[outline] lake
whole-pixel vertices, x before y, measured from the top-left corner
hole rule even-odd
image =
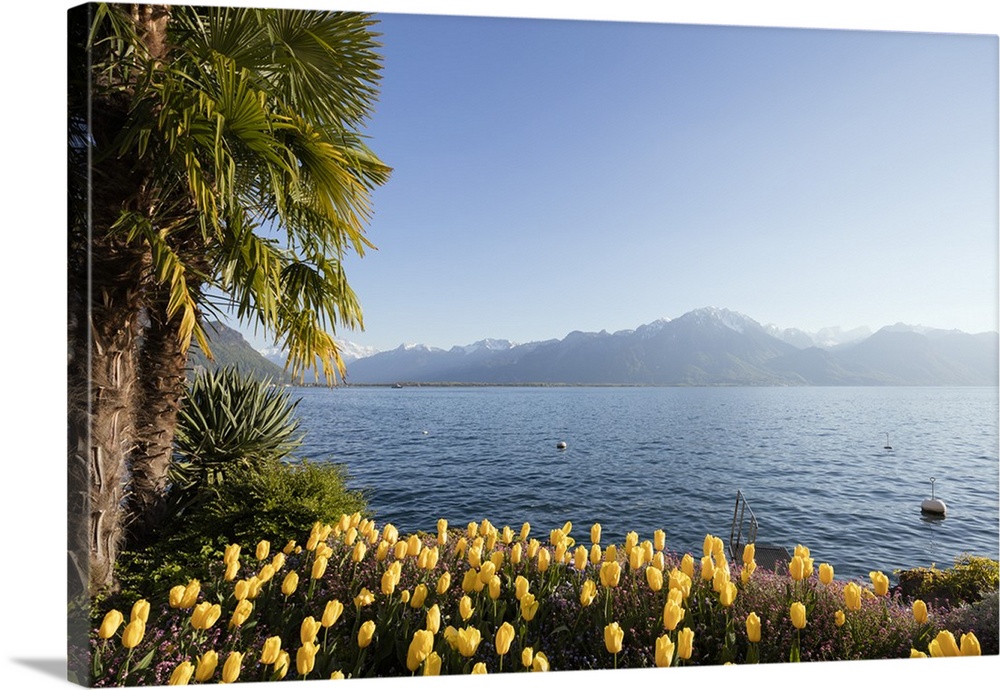
[[[867,577],[868,571],[951,565],[962,552],[998,558],[1000,506],[998,388],[820,387],[783,388],[525,387],[291,388],[306,435],[300,457],[346,463],[354,486],[370,489],[369,504],[379,524],[391,521],[402,532],[434,529],[440,516],[456,527],[487,518],[496,526],[532,523],[532,535],[541,538],[570,519],[575,537],[588,543],[591,524],[602,523],[605,543],[622,543],[629,530],[651,540],[654,529],[665,529],[669,550],[699,555],[706,532],[729,541],[737,491],[742,491],[759,522],[758,542],[809,546],[816,563],[831,562],[839,577]],[[919,503],[931,495],[931,477],[935,478],[934,494],[948,505],[946,519],[922,516]]]

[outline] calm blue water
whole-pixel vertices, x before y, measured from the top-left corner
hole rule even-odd
[[[292,390],[306,436],[301,456],[347,463],[354,485],[371,489],[370,504],[379,523],[392,522],[402,531],[433,530],[439,516],[458,526],[486,518],[499,527],[530,521],[536,537],[570,519],[580,539],[594,522],[602,522],[606,542],[621,541],[633,529],[645,540],[658,528],[666,530],[669,548],[679,552],[699,550],[706,532],[729,539],[737,489],[743,491],[759,522],[758,542],[809,546],[816,561],[832,563],[839,577],[867,577],[868,571],[950,564],[963,552],[999,557],[998,388],[425,388],[305,388]],[[919,503],[930,494],[933,475],[936,495],[947,503],[949,515],[941,521],[920,516]],[[566,441],[568,449],[556,450],[557,441]]]

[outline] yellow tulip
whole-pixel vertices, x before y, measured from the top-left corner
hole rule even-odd
[[[367,551],[367,547],[364,541],[356,541],[352,550],[352,562],[358,563],[362,561]]]
[[[426,585],[421,583],[415,587],[409,604],[411,608],[417,609],[422,607],[426,599],[428,592]]]
[[[545,573],[549,566],[551,558],[549,551],[545,548],[540,548],[537,553],[537,567],[540,573]]]
[[[694,632],[689,628],[685,627],[678,633],[677,648],[678,657],[687,661],[692,656],[693,650],[693,644]]]
[[[616,654],[621,652],[624,632],[616,621],[604,627],[604,638],[606,647],[609,653]]]
[[[660,551],[655,553],[651,561],[651,565],[661,571],[665,571],[666,559],[664,551]]]
[[[837,627],[841,627],[846,621],[846,617],[842,609],[835,612],[835,623]]]
[[[289,540],[286,544],[282,551],[286,556],[291,555],[294,550],[295,552],[296,546],[296,540]]]
[[[281,652],[281,641],[280,636],[273,636],[266,639],[262,647],[260,662],[266,665],[274,664],[278,659]]]
[[[321,626],[321,622],[315,620],[313,616],[309,616],[302,620],[300,627],[300,639],[303,644],[310,643],[315,643]]]
[[[439,578],[438,581],[436,590],[438,594],[443,594],[449,589],[451,580],[450,571],[444,571]]]
[[[669,575],[669,590],[679,590],[685,599],[689,596],[692,583],[691,577],[681,570],[674,568]]]
[[[574,552],[573,560],[574,568],[579,571],[583,571],[586,567],[588,560],[588,550],[582,545],[578,545]]]
[[[501,540],[505,545],[509,545],[514,540],[514,536],[513,531],[509,526],[505,525],[501,533]]]
[[[185,660],[175,667],[168,681],[167,685],[188,685],[194,673],[194,665],[189,661]]]
[[[478,575],[479,580],[483,583],[488,583],[491,578],[496,574],[496,567],[490,560],[481,565]]]
[[[665,604],[663,610],[663,618],[664,628],[670,631],[674,630],[683,619],[685,615],[685,611],[674,601],[668,600]]]
[[[668,591],[667,601],[675,603],[677,606],[682,607],[684,602],[684,598],[683,591],[675,588]]]
[[[211,604],[206,601],[197,605],[191,615],[191,623],[193,628],[197,630],[206,630],[216,623],[221,615],[221,606],[218,604]]]
[[[602,550],[599,544],[593,544],[590,550],[590,563],[596,565],[601,562],[602,558]]]
[[[521,542],[517,542],[512,546],[510,554],[510,561],[515,565],[520,564],[522,557],[523,551],[523,547]]]
[[[123,630],[121,643],[124,648],[128,649],[132,649],[138,645],[143,639],[145,631],[145,623],[140,619],[135,619],[127,624]]]
[[[911,648],[910,658],[927,658],[927,654],[921,651],[914,648]]]
[[[459,612],[463,620],[468,620],[472,615],[474,611],[470,597],[464,594],[459,603]]]
[[[354,599],[355,608],[361,608],[372,604],[375,599],[374,595],[367,587],[363,587],[359,594]]]
[[[745,623],[748,641],[754,643],[759,642],[761,638],[761,620],[755,612],[751,612],[747,617]]]
[[[150,611],[150,603],[144,599],[138,599],[132,606],[130,620],[140,619],[147,624]]]
[[[522,665],[526,668],[531,668],[534,655],[533,648],[529,646],[522,649],[521,658]]]
[[[406,557],[408,550],[408,545],[406,541],[397,541],[393,547],[393,553],[396,560],[401,560]]]
[[[103,639],[108,639],[113,636],[124,621],[124,617],[122,613],[116,609],[112,609],[106,613],[99,630],[99,637]]]
[[[981,646],[975,634],[971,631],[963,634],[960,639],[960,652],[962,656],[981,656]]]
[[[376,561],[381,563],[387,558],[388,554],[391,544],[385,540],[381,540],[378,544],[376,548]]]
[[[358,529],[355,527],[350,527],[346,532],[344,536],[344,544],[347,546],[353,546],[357,539],[358,533]]]
[[[926,622],[928,617],[928,612],[926,604],[921,599],[916,599],[912,605],[912,610],[914,619],[918,624],[922,624]]]
[[[191,608],[196,604],[200,591],[200,582],[194,579],[189,581],[188,585],[184,589],[183,595],[178,608]]]
[[[227,565],[238,560],[240,554],[241,548],[239,544],[230,544],[225,549],[223,562]]]
[[[274,567],[269,563],[263,566],[259,572],[257,576],[261,583],[263,584],[269,581],[273,578],[275,571]]]
[[[804,579],[805,575],[805,562],[801,556],[794,556],[789,565],[789,572],[793,580],[800,581]]]
[[[229,627],[239,627],[248,619],[253,609],[253,603],[249,600],[242,600],[237,603],[229,623]]]
[[[881,571],[872,571],[870,574],[876,596],[883,596],[887,594],[889,587],[889,582],[888,577],[884,575]]]
[[[845,604],[849,610],[856,611],[861,609],[861,588],[854,582],[849,582],[844,588],[844,592]]]
[[[332,680],[337,680],[346,679],[344,674],[341,670],[337,670],[332,672],[330,678]]]
[[[299,579],[298,573],[295,571],[290,571],[285,577],[282,583],[281,591],[285,596],[289,596],[294,593],[298,585]]]
[[[234,588],[234,598],[238,601],[248,598],[250,589],[249,581],[242,579],[235,583]]]
[[[719,593],[719,598],[720,604],[724,607],[730,607],[735,600],[737,593],[737,588],[735,584],[731,582],[728,582]]]
[[[523,542],[527,540],[528,536],[530,533],[530,522],[524,522],[520,531],[519,540]]]
[[[456,640],[459,653],[466,658],[472,657],[475,653],[481,641],[481,634],[478,628],[470,626],[458,630]]]
[[[435,604],[427,610],[425,624],[425,628],[435,634],[439,631],[441,618],[440,608],[438,604]]]
[[[473,667],[470,673],[473,674],[486,674],[488,673],[484,662],[477,662]]]
[[[398,530],[392,523],[386,523],[383,528],[382,533],[382,539],[387,542],[391,546],[397,542],[398,538]]]
[[[209,650],[200,657],[197,663],[195,671],[195,680],[199,682],[204,682],[211,679],[213,676],[218,664],[218,654],[213,650]]]
[[[790,608],[790,614],[793,626],[798,629],[803,629],[806,625],[806,610],[804,605],[800,602],[793,602]]]
[[[243,653],[232,651],[228,656],[224,664],[222,674],[222,683],[234,683],[240,675],[243,657]]]
[[[534,672],[546,672],[550,670],[550,666],[546,655],[542,652],[537,652],[532,659],[531,670]]]
[[[248,581],[249,589],[247,598],[254,599],[259,595],[264,583],[258,576],[254,575]]]
[[[344,608],[343,604],[337,599],[334,599],[327,602],[321,620],[321,624],[324,628],[328,628],[335,624],[339,619],[343,612]]]
[[[706,581],[710,581],[714,579],[715,571],[715,566],[710,555],[708,555],[701,558],[701,578]]]
[[[619,584],[621,572],[621,567],[617,561],[613,561],[603,563],[600,569],[600,574],[601,584],[606,587],[615,587]]]
[[[742,560],[745,566],[755,559],[755,543],[750,543],[745,545],[742,555]]]
[[[664,634],[655,640],[655,662],[657,667],[668,667],[671,665],[675,649],[675,645],[670,639],[668,635]]]
[[[515,631],[513,627],[510,623],[505,621],[497,630],[495,638],[495,645],[497,653],[502,656],[508,653],[512,642],[515,636]]]
[[[662,589],[663,583],[663,575],[661,571],[652,566],[648,566],[645,570],[645,573],[648,585],[653,592],[658,592]]]
[[[712,555],[713,550],[714,546],[714,536],[710,534],[706,534],[703,543],[703,553],[704,557],[708,557]]]
[[[414,633],[408,649],[406,663],[408,670],[415,672],[428,656],[433,648],[433,633],[428,630],[419,630]]]
[[[399,576],[391,567],[383,573],[381,580],[381,593],[387,596],[392,595],[399,580]],[[400,561],[395,561],[393,565],[400,563]]]
[[[445,628],[442,635],[446,642],[452,649],[457,651],[458,647],[458,630],[450,625]]]
[[[604,551],[603,560],[608,563],[617,561],[617,546],[614,544],[610,544]]]
[[[359,648],[363,649],[370,645],[375,631],[375,622],[369,619],[360,626],[357,639]]]
[[[534,595],[530,593],[526,593],[520,601],[520,612],[525,621],[530,622],[535,616],[539,608],[540,604],[536,599]]]
[[[311,578],[315,580],[322,578],[326,570],[328,563],[328,559],[324,556],[319,556],[313,562],[311,570]]]
[[[694,576],[694,560],[690,553],[686,553],[682,558],[681,565],[681,571],[693,580]]]
[[[721,593],[724,588],[730,583],[730,578],[728,566],[724,567],[716,567],[713,572],[712,580],[713,584],[713,590],[718,593]]]
[[[273,664],[273,676],[275,680],[280,680],[285,677],[290,666],[290,654],[286,651],[280,651],[277,661]]]
[[[224,581],[229,582],[235,579],[235,578],[239,572],[241,566],[239,561],[233,561],[226,564],[226,569],[224,575]]]
[[[423,544],[419,537],[415,534],[411,534],[408,539],[407,544],[407,555],[413,557],[417,556],[423,547]]]
[[[632,571],[637,571],[643,566],[643,553],[641,549],[637,547],[633,547],[629,553],[629,564]]]
[[[594,581],[587,579],[583,584],[581,588],[580,598],[580,602],[583,607],[589,606],[593,601],[596,596],[597,588],[596,584]]]
[[[501,581],[499,576],[494,575],[491,579],[488,585],[488,592],[491,599],[495,601],[500,597],[501,591]]]
[[[297,671],[301,676],[305,676],[313,671],[315,664],[315,659],[319,649],[317,645],[312,642],[305,642],[298,650],[296,656],[296,665]]]
[[[946,630],[942,630],[937,635],[928,645],[928,650],[931,657],[950,657],[962,655],[960,649],[952,633]]]
[[[821,583],[825,585],[831,584],[834,578],[834,570],[833,566],[827,563],[824,563],[819,566],[819,578]]]
[[[529,591],[530,587],[529,581],[521,575],[518,575],[515,581],[515,598],[519,601]]]
[[[269,556],[270,552],[270,542],[266,540],[262,540],[258,542],[256,548],[256,552],[255,554],[258,560],[264,560]]]
[[[436,676],[440,675],[442,660],[440,656],[436,652],[432,651],[425,661],[424,666],[423,675],[428,676]]]
[[[803,545],[797,544],[794,550],[793,555],[802,557],[804,559],[810,558],[810,550]]]

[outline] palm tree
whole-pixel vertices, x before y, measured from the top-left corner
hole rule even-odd
[[[86,6],[70,17],[88,33],[76,29],[77,53],[91,58],[70,63],[70,167],[87,180],[71,185],[71,198],[89,202],[90,214],[73,214],[70,230],[70,379],[90,386],[70,391],[70,479],[86,477],[87,487],[74,483],[69,490],[87,519],[88,530],[71,532],[71,554],[91,568],[83,577],[91,592],[113,586],[113,563],[126,529],[138,541],[154,530],[162,508],[178,407],[184,391],[187,350],[193,339],[209,354],[201,316],[229,306],[243,322],[263,329],[288,350],[293,375],[317,366],[330,383],[345,372],[333,336],[338,326],[363,327],[361,308],[343,273],[343,258],[373,247],[363,232],[371,213],[370,192],[387,179],[390,170],[367,148],[359,131],[376,99],[380,65],[372,18],[366,14],[232,8],[102,4]],[[87,295],[74,300],[72,287],[86,285]]]

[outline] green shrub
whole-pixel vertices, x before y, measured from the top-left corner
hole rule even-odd
[[[997,561],[984,557],[965,554],[956,559],[954,567],[942,570],[935,567],[896,571],[903,596],[909,599],[919,598],[930,604],[957,606],[964,603],[976,602],[988,593],[997,590],[1000,577],[1000,569]]]
[[[941,628],[951,630],[958,639],[962,633],[973,632],[979,641],[983,655],[995,655],[1000,653],[1000,624],[998,624],[998,592],[994,591],[976,602],[943,612],[937,623]]]

